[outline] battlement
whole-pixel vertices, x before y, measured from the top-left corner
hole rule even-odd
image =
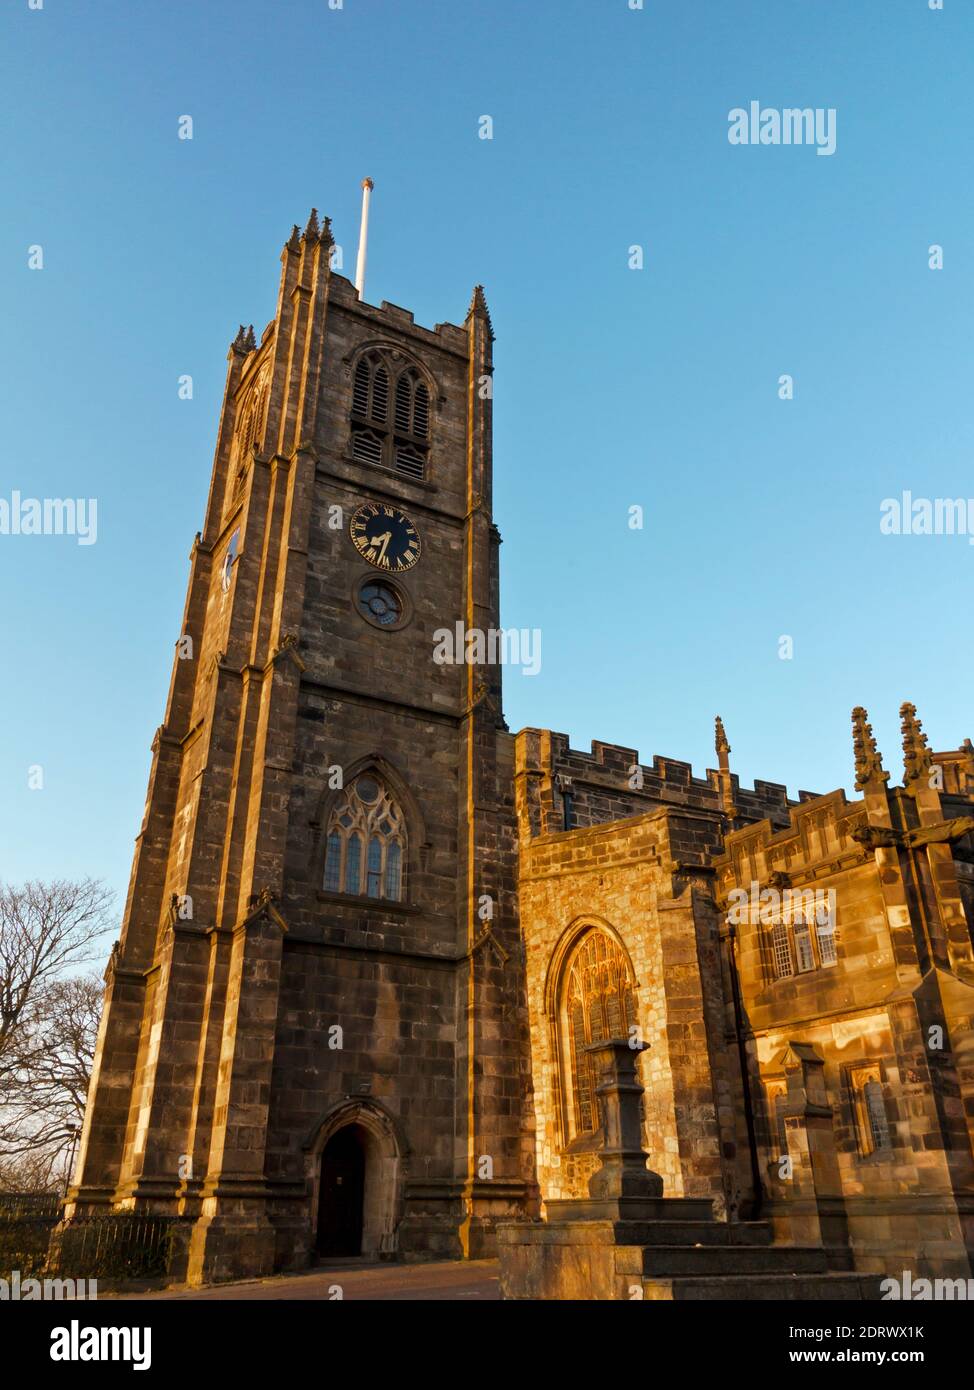
[[[398,334],[406,333],[427,345],[466,356],[468,347],[468,334],[462,326],[449,322],[438,323],[432,330],[416,323],[412,311],[386,301],[377,306],[360,299],[353,283],[346,277],[333,272],[330,278],[329,298],[343,308],[375,323],[377,328],[387,328]]]
[[[649,764],[641,762],[638,750],[594,739],[589,753],[571,747],[568,735],[552,731],[526,728],[518,735],[519,770],[544,776],[551,784],[548,798],[553,809],[557,794],[571,799],[571,825],[578,828],[641,814],[655,806],[681,806],[721,815],[725,810],[725,794],[729,792],[738,820],[768,821],[780,830],[788,827],[790,810],[814,798],[816,794],[799,790],[798,800],[790,799],[785,785],[756,779],[752,790],[741,786],[736,775],[708,768],[704,777],[696,776],[689,762],[655,754]]]
[[[715,795],[719,786],[719,770],[708,768],[703,777],[696,776],[692,764],[669,756],[654,754],[651,763],[642,763],[638,750],[597,740],[592,740],[590,753],[571,748],[568,735],[551,732],[552,755],[558,771],[576,770],[579,777],[602,770],[625,774],[627,781],[635,780],[663,794],[692,796],[697,793],[707,799]],[[797,799],[789,799],[787,785],[755,778],[753,789],[742,787],[736,774],[731,773],[730,779],[736,795],[736,803],[746,815],[784,817],[786,822],[790,808],[816,797],[817,793],[799,790]]]
[[[773,875],[796,876],[801,881],[832,873],[841,868],[858,864],[864,857],[863,847],[854,836],[866,822],[864,801],[849,802],[842,788],[790,807],[788,824],[782,828],[767,819],[730,831],[724,839],[724,853],[714,861],[719,893],[724,894],[733,886],[753,882],[766,883]]]

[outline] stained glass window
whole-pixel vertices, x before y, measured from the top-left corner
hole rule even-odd
[[[584,1049],[590,1043],[611,1038],[628,1038],[630,1029],[636,1022],[633,983],[625,954],[605,931],[593,930],[586,935],[576,948],[569,964],[566,979],[565,1010],[568,1031],[567,1048],[575,1136],[594,1134],[601,1124],[595,1092],[596,1076],[593,1059]]]

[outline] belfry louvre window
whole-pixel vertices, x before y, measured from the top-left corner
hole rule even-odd
[[[423,481],[427,472],[430,430],[430,396],[428,387],[416,368],[408,365],[396,375],[394,362],[377,351],[364,354],[358,361],[353,373],[351,452],[355,460],[392,471],[414,480]]]
[[[389,374],[381,359],[376,354],[369,354],[360,358],[355,370],[353,390],[353,412],[374,423],[385,424],[388,416]]]
[[[353,456],[360,461],[376,465],[380,465],[382,461],[383,443],[381,437],[371,430],[354,431],[353,438]]]
[[[425,470],[425,454],[410,445],[396,445],[396,470],[406,475],[420,479],[424,478]]]
[[[594,1134],[601,1124],[595,1090],[597,1078],[592,1056],[584,1050],[589,1043],[614,1038],[627,1038],[636,1018],[633,984],[625,955],[614,940],[604,931],[592,930],[577,946],[568,966],[564,996],[564,1010],[567,1032],[565,1046],[569,1085],[565,1088],[571,1096],[570,1115],[575,1137]]]
[[[396,385],[395,408],[395,428],[398,433],[406,433],[422,439],[427,439],[429,426],[429,398],[427,388],[414,371],[408,370],[399,377]]]
[[[325,847],[324,887],[327,891],[397,901],[402,899],[404,854],[406,841],[404,820],[399,806],[376,776],[366,773],[356,778],[346,789],[331,813]]]

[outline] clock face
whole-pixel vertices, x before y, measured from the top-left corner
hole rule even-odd
[[[239,546],[239,529],[234,532],[229,541],[222,568],[222,587],[224,592],[228,591],[232,581],[234,565],[237,557]]]
[[[350,524],[350,537],[355,547],[365,560],[377,568],[394,573],[410,569],[417,563],[421,552],[421,542],[417,529],[409,518],[399,509],[390,505],[369,502],[359,507],[352,516]]]

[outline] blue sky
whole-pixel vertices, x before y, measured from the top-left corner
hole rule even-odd
[[[894,779],[900,771],[897,706],[912,698],[937,749],[974,733],[968,698],[974,662],[968,631],[974,550],[965,537],[880,535],[879,502],[906,489],[929,498],[971,495],[972,129],[974,17],[962,0],[790,3],[594,0],[348,0],[336,11],[324,0],[101,0],[83,5],[8,0],[0,24],[5,55],[2,241],[4,435],[0,495],[97,497],[98,541],[0,535],[0,629],[6,677],[0,685],[0,878],[94,874],[123,894],[183,605],[189,547],[203,516],[228,344],[240,320],[261,330],[274,312],[281,244],[313,203],[328,214],[352,267],[362,176],[375,178],[367,299],[408,306],[421,324],[462,320],[474,282],[484,282],[496,327],[495,512],[502,532],[503,623],[543,630],[542,674],[506,680],[508,723],[554,727],[585,749],[592,737],[713,766],[713,714],[724,716],[735,771],[817,791],[853,787],[849,709],[866,704]],[[837,150],[728,144],[728,112],[755,99],[767,107],[836,108]],[[794,376],[794,400],[778,399],[778,377]],[[944,270],[927,268],[932,243],[944,246]],[[182,373],[194,376],[194,400],[177,398]],[[43,246],[44,270],[28,270],[30,245]],[[644,247],[644,270],[628,269],[628,248]],[[630,506],[645,508],[643,531],[628,529]],[[43,767],[44,790],[28,789],[29,766]],[[194,118],[193,141],[176,138],[183,114]],[[477,138],[483,114],[494,118],[494,139]],[[793,660],[778,659],[783,634],[794,639]]]

